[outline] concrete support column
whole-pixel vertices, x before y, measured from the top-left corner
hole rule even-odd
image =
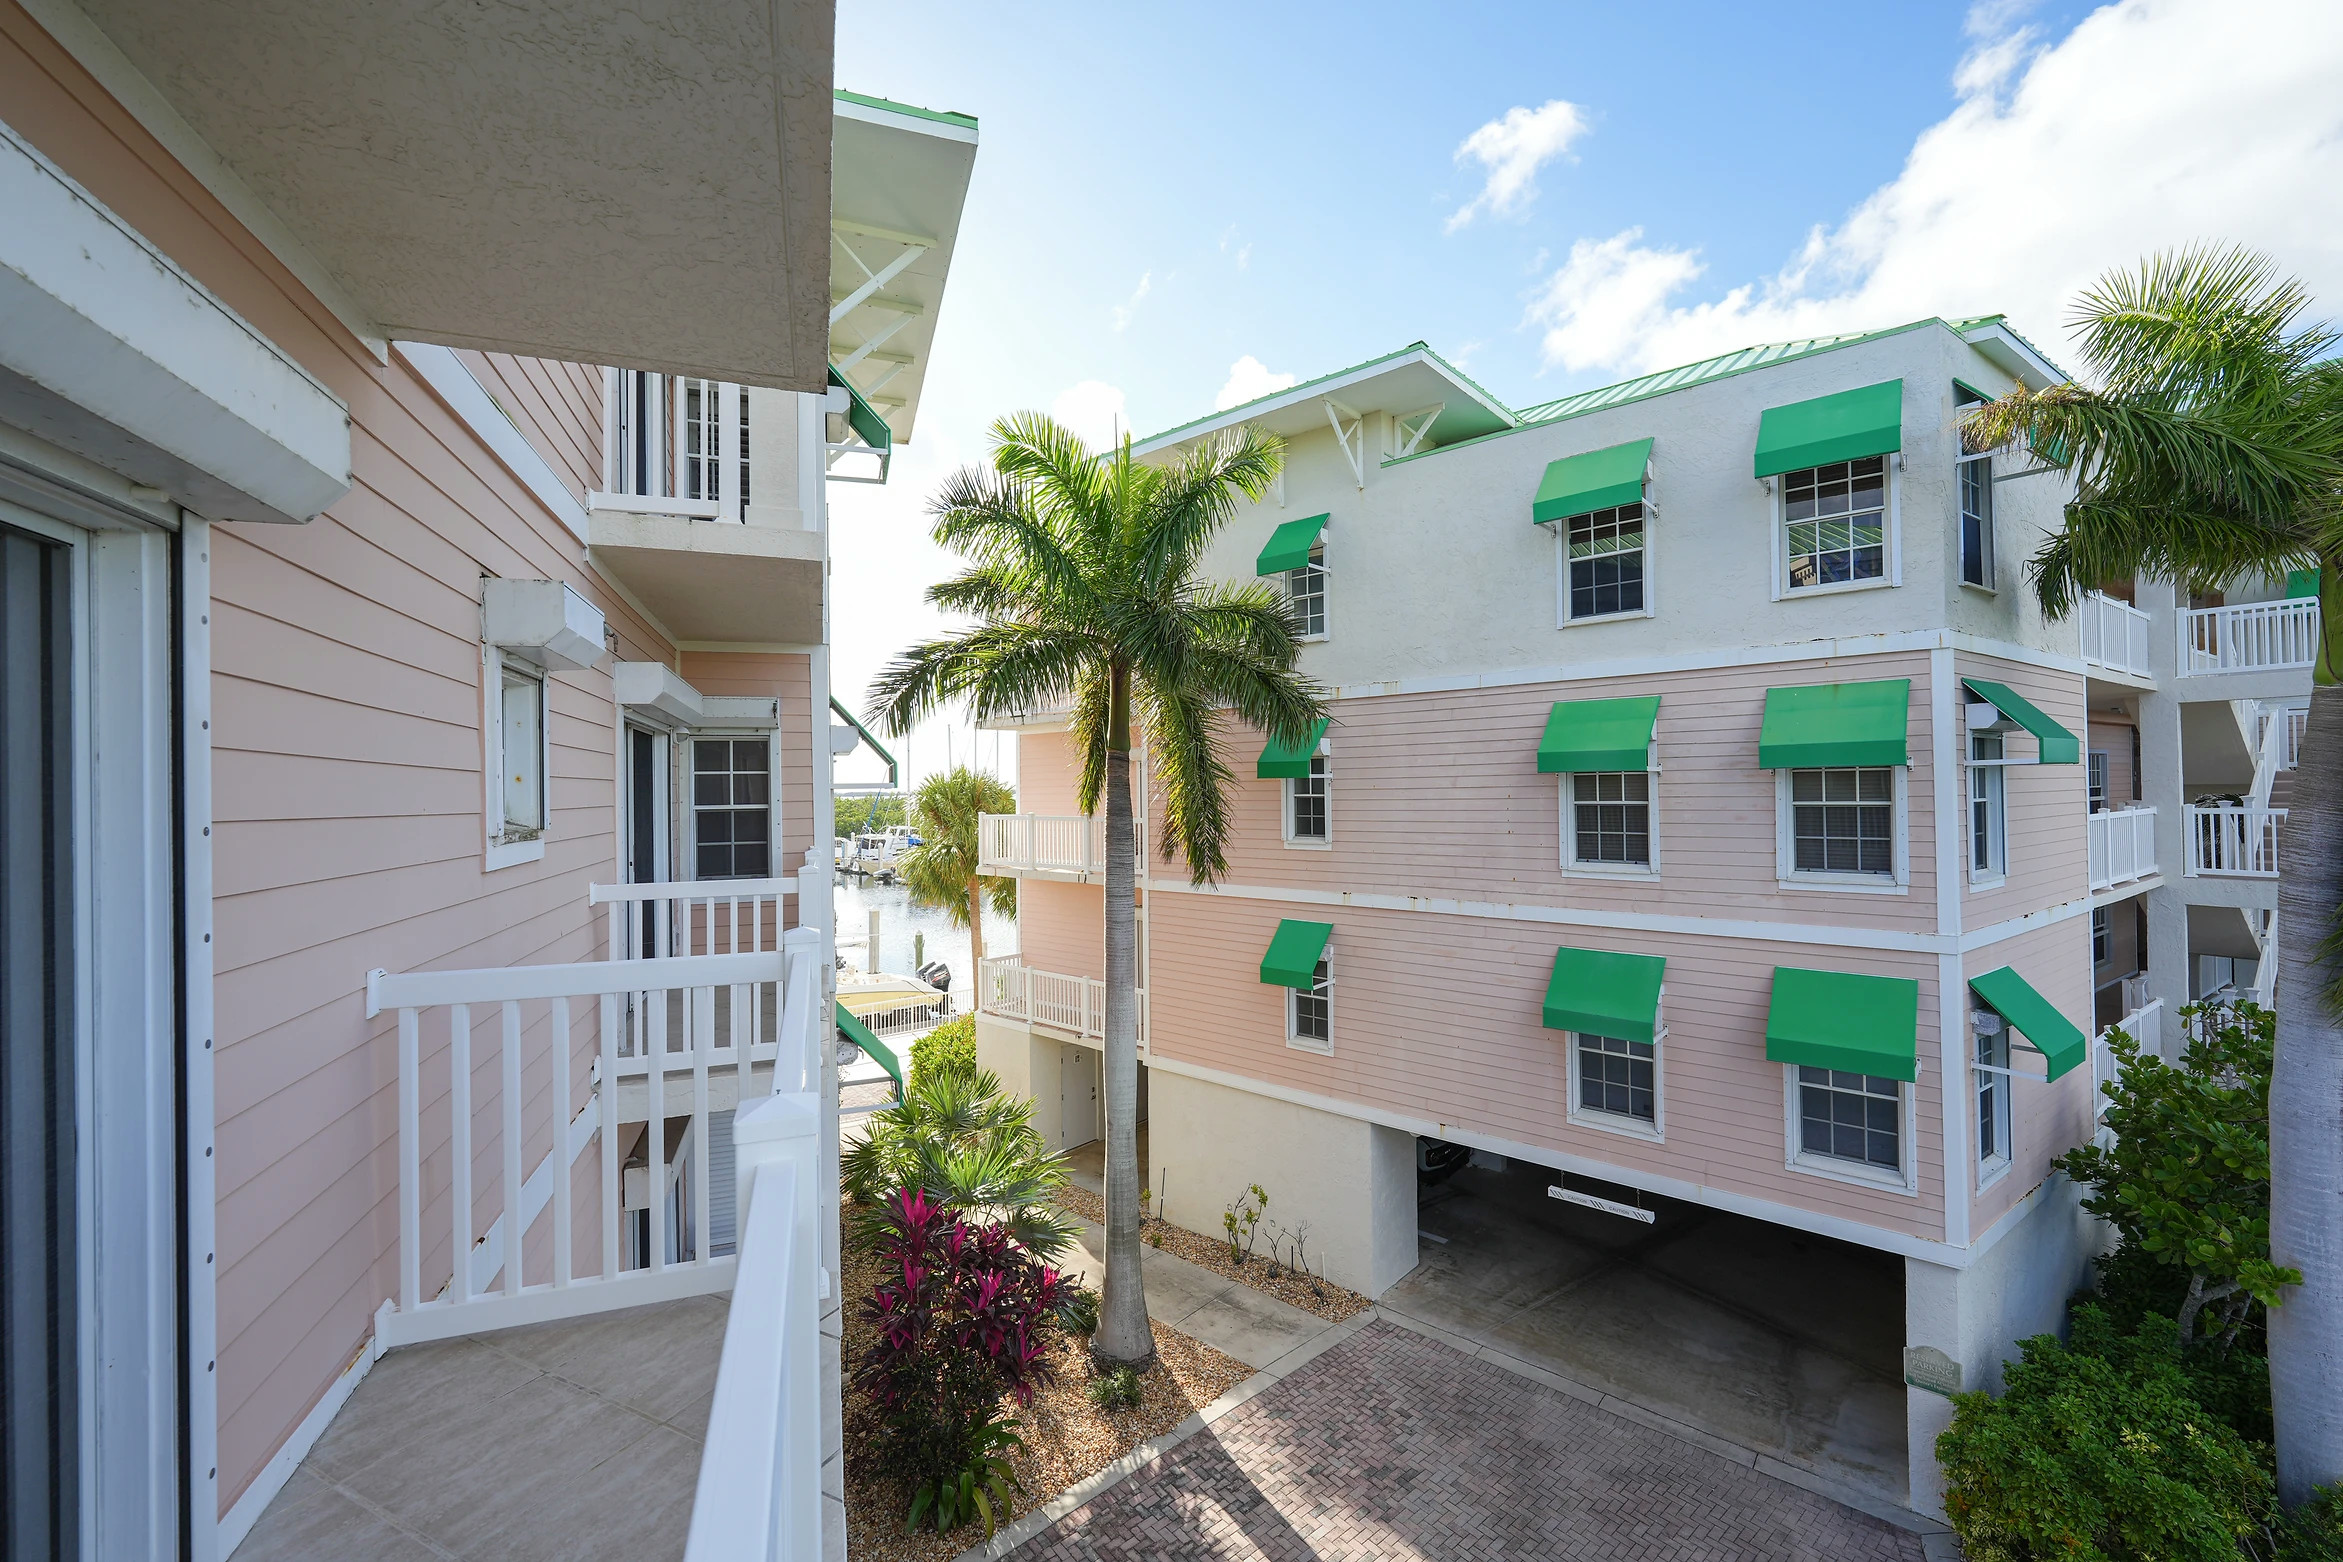
[[[2178,1011],[2189,999],[2188,920],[2184,896],[2187,839],[2185,831],[2181,705],[2177,690],[2180,649],[2178,613],[2184,602],[2171,582],[2142,580],[2136,586],[2137,605],[2151,614],[2151,664],[2159,687],[2138,695],[2142,803],[2157,809],[2156,858],[2164,886],[2147,896],[2148,944],[2146,958],[2149,997],[2164,1000],[2161,1051],[2168,1058],[2178,1055],[2181,1026]]]

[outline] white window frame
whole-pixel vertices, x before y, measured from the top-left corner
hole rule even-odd
[[[1656,617],[1656,577],[1654,551],[1658,510],[1650,499],[1648,482],[1642,503],[1644,528],[1641,548],[1643,601],[1641,608],[1610,613],[1575,616],[1571,613],[1570,562],[1568,539],[1570,523],[1581,516],[1560,517],[1547,527],[1554,535],[1557,560],[1557,626],[1562,628]]]
[[[763,741],[766,745],[768,785],[768,876],[782,876],[783,854],[779,728],[743,727],[691,730],[677,735],[682,750],[678,776],[684,795],[680,809],[686,869],[679,877],[690,882],[727,883],[729,879],[702,879],[699,873],[698,824],[700,810],[696,795],[696,751],[693,745],[700,741]]]
[[[1664,1023],[1657,1023],[1653,1035],[1653,1120],[1648,1123],[1628,1115],[1581,1105],[1581,1080],[1580,1031],[1565,1032],[1567,1051],[1567,1120],[1574,1125],[1651,1142],[1664,1142],[1665,1114],[1665,1045],[1667,1033]]]
[[[1661,877],[1660,770],[1655,762],[1642,772],[1647,776],[1649,861],[1644,865],[1582,861],[1576,856],[1575,802],[1574,793],[1577,771],[1559,775],[1560,866],[1567,877],[1610,880],[1647,881]],[[1625,774],[1634,772],[1584,772],[1596,774]]]
[[[1296,600],[1293,577],[1313,568],[1317,573],[1323,628],[1313,633],[1304,633],[1297,637],[1300,643],[1311,644],[1327,642],[1330,638],[1332,626],[1330,576],[1327,562],[1328,528],[1322,530],[1312,545],[1305,565],[1282,573],[1282,583],[1289,603]]]
[[[1956,579],[1962,587],[1989,595],[1998,595],[1994,502],[1993,453],[1989,450],[1972,454],[1961,453],[1963,442],[1956,423],[1954,434],[1955,458],[1955,480],[1952,493],[1955,528],[1954,562]],[[1967,579],[1965,525],[1966,513],[1962,505],[1962,481],[1965,467],[1981,463],[1984,471],[1981,549],[1984,580],[1974,581]],[[1984,402],[1963,400],[1956,403],[1956,418]]]
[[[2091,910],[2092,963],[2094,970],[2112,961],[2112,933],[2111,906],[2101,905]]]
[[[542,860],[551,826],[550,705],[550,674],[494,646],[482,646],[482,685],[485,872]],[[503,789],[506,759],[503,734],[505,686],[508,659],[512,669],[526,675],[538,689],[539,725],[538,783],[544,822],[532,837],[507,839]]]
[[[2004,885],[2008,874],[2008,821],[2006,773],[2009,763],[2006,733],[1976,729],[1967,734],[1969,753],[1964,769],[1964,844],[1971,889],[1982,889]],[[1976,818],[1979,801],[1984,801],[1989,817],[1987,865],[1981,868],[1977,862]],[[1986,738],[1997,742],[2004,752],[1995,756],[1979,756],[1976,745]]]
[[[1777,882],[1780,890],[1902,895],[1909,893],[1909,765],[1891,766],[1842,766],[1794,768],[1890,769],[1892,776],[1892,879],[1877,875],[1796,869],[1795,834],[1790,767],[1776,768],[1777,814]]]
[[[1898,588],[1903,584],[1901,568],[1900,483],[1902,459],[1899,452],[1883,457],[1886,480],[1884,575],[1878,579],[1793,588],[1787,584],[1786,522],[1786,477],[1796,474],[1787,472],[1765,479],[1771,517],[1772,601],[1803,600],[1853,592]]]
[[[1324,789],[1320,800],[1325,806],[1325,835],[1313,837],[1297,835],[1295,831],[1295,779],[1287,778],[1281,781],[1281,829],[1284,845],[1290,848],[1308,850],[1328,850],[1332,845],[1331,772],[1331,752],[1328,740],[1323,739],[1309,757],[1309,762],[1323,765],[1324,769],[1318,778]]]
[[[1784,1089],[1785,1167],[1790,1172],[1917,1197],[1920,1192],[1916,1148],[1918,1090],[1915,1082],[1897,1081],[1899,1105],[1899,1170],[1895,1172],[1838,1157],[1806,1152],[1802,1147],[1799,1064],[1781,1064]]]
[[[2014,1090],[2017,1076],[2010,1067],[2010,1029],[2005,1018],[1997,1035],[1988,1039],[1971,1029],[1969,1123],[1977,1188],[1981,1191],[2007,1174],[2012,1164],[2011,1138],[2014,1122]],[[1989,1157],[1976,1133],[1979,1109],[1989,1082],[1994,1094],[1994,1128],[1998,1149]],[[1980,1049],[1990,1050],[1998,1062],[1988,1062],[1979,1056]]]
[[[1327,1057],[1333,1054],[1333,996],[1336,980],[1332,964],[1332,939],[1331,935],[1318,960],[1327,970],[1323,983],[1315,982],[1307,995],[1299,988],[1284,988],[1284,1002],[1286,1041],[1288,1048]],[[1298,1001],[1305,996],[1322,996],[1327,1006],[1327,1035],[1323,1040],[1300,1035]]]
[[[2087,809],[2091,813],[2110,810],[2112,804],[2110,783],[2111,773],[2111,759],[2108,751],[2101,749],[2087,750],[2086,757]]]

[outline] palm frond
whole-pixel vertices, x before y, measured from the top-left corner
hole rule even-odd
[[[1080,813],[1096,814],[1104,797],[1108,735],[1111,722],[1111,670],[1102,666],[1090,668],[1078,686],[1070,720],[1069,739],[1080,762],[1076,801]]]
[[[1284,445],[1280,437],[1245,426],[1202,441],[1164,475],[1156,501],[1153,523],[1139,543],[1134,564],[1147,589],[1158,590],[1186,580],[1210,540],[1235,516],[1238,499],[1257,500],[1268,491],[1284,464]]]
[[[1026,483],[971,465],[948,475],[930,502],[932,540],[978,562],[1001,570],[1039,597],[1083,599],[1090,591],[1081,560],[1069,545],[1068,528],[1052,512],[1057,498],[1043,486]]]
[[[1182,860],[1194,884],[1214,883],[1226,870],[1225,847],[1230,825],[1228,794],[1237,777],[1220,755],[1221,718],[1210,702],[1186,683],[1159,684],[1143,677],[1133,693],[1137,716],[1144,722],[1150,767],[1163,788],[1162,818],[1153,825],[1164,861]]]

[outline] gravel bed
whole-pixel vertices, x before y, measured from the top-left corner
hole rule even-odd
[[[1060,1348],[1057,1377],[1019,1417],[1026,1447],[1010,1460],[1024,1488],[1001,1523],[1049,1501],[1148,1439],[1162,1434],[1252,1374],[1249,1366],[1157,1322],[1154,1327],[1158,1361],[1142,1378],[1142,1403],[1136,1410],[1105,1411],[1088,1400],[1087,1338],[1069,1337]],[[939,1536],[930,1530],[906,1535],[902,1524],[909,1496],[872,1469],[879,1426],[876,1415],[851,1385],[852,1372],[875,1340],[875,1330],[862,1318],[861,1300],[869,1295],[882,1273],[876,1260],[848,1251],[844,1256],[843,1357],[847,1378],[844,1430],[848,1562],[946,1562],[985,1537],[981,1522]]]
[[[1279,1266],[1259,1247],[1243,1265],[1232,1260],[1227,1243],[1152,1217],[1142,1222],[1142,1239],[1186,1261],[1214,1271],[1332,1322],[1343,1320],[1372,1308],[1372,1300],[1318,1277]],[[1058,1195],[1060,1204],[1085,1220],[1104,1225],[1104,1198],[1078,1185],[1069,1185]]]

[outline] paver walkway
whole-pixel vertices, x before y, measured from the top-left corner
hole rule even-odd
[[[1349,1562],[1583,1558],[1603,1562],[1811,1559],[1824,1562],[1922,1562],[1919,1536],[1379,1320],[1016,1549],[1018,1562],[1220,1562]]]

